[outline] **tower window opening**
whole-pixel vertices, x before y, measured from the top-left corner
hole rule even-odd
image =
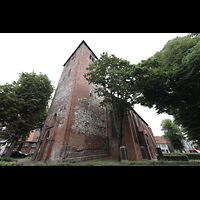
[[[70,76],[71,72],[71,68],[68,73],[68,76]]]

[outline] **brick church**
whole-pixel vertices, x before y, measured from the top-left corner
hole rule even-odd
[[[113,126],[112,118],[109,110],[104,107],[99,107],[99,102],[103,99],[94,93],[94,85],[89,85],[87,81],[83,76],[87,71],[86,68],[97,59],[97,57],[86,43],[85,41],[82,41],[65,63],[55,94],[53,99],[43,128],[36,147],[33,158],[35,160],[47,162],[58,162],[62,161],[67,162],[77,162],[96,159],[109,157],[118,158],[118,141],[116,132]],[[122,143],[122,145],[126,147],[126,152],[128,160],[138,161],[145,160],[150,160],[155,157],[157,146],[151,129],[145,121],[133,110],[131,110],[125,122],[125,131]]]

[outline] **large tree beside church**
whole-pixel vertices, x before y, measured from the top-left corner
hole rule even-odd
[[[118,58],[114,55],[109,56],[108,53],[102,53],[100,58],[92,64],[87,68],[88,73],[83,76],[88,80],[90,85],[92,83],[96,85],[95,91],[99,96],[103,96],[104,100],[99,105],[104,106],[109,105],[109,109],[111,109],[115,128],[117,133],[118,141],[118,149],[119,161],[120,159],[120,155],[119,150],[122,145],[122,139],[124,134],[125,124],[125,119],[129,110],[133,107],[130,106],[134,104],[134,91],[130,84],[130,78],[129,71],[132,66],[129,61]]]
[[[167,113],[174,116],[176,123],[180,124],[189,137],[189,139],[198,140],[200,146],[200,64],[200,34],[194,33],[181,37],[177,37],[168,41],[161,51],[158,52],[147,60],[143,60],[139,63],[135,65],[131,65],[129,62],[117,58],[113,55],[109,58],[107,54],[102,54],[100,59],[88,67],[89,72],[86,77],[89,82],[100,85],[96,90],[100,95],[106,97],[102,103],[102,104],[109,103],[114,111],[114,113],[116,109],[119,113],[119,118],[124,119],[124,113],[126,113],[134,103],[139,103],[150,108],[155,108],[158,114],[161,113]],[[118,134],[121,138],[123,135],[121,131],[125,128],[119,124],[123,124],[123,120],[117,119],[116,114],[115,115],[115,126],[118,130]]]
[[[0,85],[0,125],[1,123],[0,132],[0,140],[11,144],[4,157],[9,157],[19,139],[24,140],[29,134],[30,130],[42,127],[45,119],[48,107],[48,101],[50,100],[53,89],[51,82],[47,76],[42,74],[37,74],[33,72],[31,73],[21,73],[17,82],[14,81],[12,84],[7,83],[4,85]]]
[[[154,107],[157,111],[157,113],[167,113],[174,116],[176,122],[182,126],[190,139],[197,140],[200,145],[200,73],[200,36],[197,32],[193,34],[189,34],[183,37],[177,37],[167,42],[163,49],[147,60],[142,60],[136,67],[131,69],[130,74],[136,78],[132,84],[141,95],[137,98],[139,103],[150,108]],[[138,84],[134,84],[136,80]]]

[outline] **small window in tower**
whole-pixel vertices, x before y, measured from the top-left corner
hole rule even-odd
[[[70,76],[71,72],[71,68],[68,73],[68,76]]]
[[[71,61],[74,57],[74,56],[73,54],[70,59]]]
[[[93,57],[92,60],[93,63],[95,61]]]
[[[90,59],[92,59],[92,56],[90,54]]]
[[[92,97],[92,92],[90,90],[90,97]]]

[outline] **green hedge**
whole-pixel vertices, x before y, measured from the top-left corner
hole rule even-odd
[[[189,159],[187,155],[164,155],[165,160],[170,161],[189,161]]]
[[[11,162],[1,161],[0,164],[0,166],[23,166],[23,163],[15,162]]]
[[[200,154],[198,153],[163,153],[164,157],[166,155],[187,155],[189,159],[198,160],[200,160]]]
[[[200,160],[200,154],[198,153],[186,153],[186,155],[187,155],[189,159]]]
[[[12,158],[10,157],[0,157],[0,161],[3,161],[10,162]]]
[[[187,155],[185,154],[180,154],[182,155],[178,154],[164,153],[163,152],[164,159],[168,161],[189,161],[189,159]],[[157,156],[158,161],[159,159],[157,154]]]

